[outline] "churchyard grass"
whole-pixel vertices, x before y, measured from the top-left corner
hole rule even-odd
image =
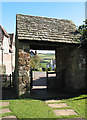
[[[79,115],[67,116],[61,116],[59,117],[55,116],[55,115],[52,110],[54,110],[48,106],[45,102],[40,100],[26,99],[19,99],[7,100],[2,101],[4,100],[1,101],[5,102],[3,101],[9,101],[10,103],[11,104],[7,107],[13,112],[11,113],[7,113],[2,115],[3,117],[9,115],[14,115],[18,118],[70,118],[81,117],[85,118],[85,111],[86,103],[85,101],[87,97],[87,95],[79,95],[81,96],[71,98],[69,99],[62,99],[63,104],[64,103],[67,103],[70,107],[71,108],[75,110],[78,114]],[[64,109],[66,109],[65,107]]]
[[[62,100],[62,102],[66,103],[73,109],[82,117],[85,118],[86,116],[86,112],[87,104],[86,99],[87,101],[87,95],[79,95],[81,96],[71,98],[69,99]]]
[[[19,118],[55,118],[55,114],[53,113],[51,108],[46,105],[45,102],[44,102],[40,100],[25,99],[20,99],[16,100],[6,100],[10,102],[10,105],[8,106],[11,111],[12,111],[13,115],[16,115],[18,119]],[[5,116],[6,116],[6,114],[2,115]],[[9,112],[8,114],[10,114]]]

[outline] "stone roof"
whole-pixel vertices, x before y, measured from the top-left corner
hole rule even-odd
[[[59,19],[50,18],[44,17],[35,16],[25,15],[17,14],[16,17],[16,22],[17,26],[16,30],[17,32],[17,36],[19,40],[29,40],[46,41],[54,42],[69,43],[79,43],[78,40],[80,39],[81,35],[77,32],[76,31],[77,29],[75,25],[71,20]]]

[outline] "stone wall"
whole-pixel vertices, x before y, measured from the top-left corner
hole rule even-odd
[[[65,47],[63,48],[57,49],[56,51],[57,67],[57,78],[58,88],[63,89],[68,89],[70,92],[70,90],[72,91],[81,90],[86,88],[85,73],[86,56],[86,54],[85,49],[80,47],[81,48],[77,47]]]
[[[18,95],[18,96],[25,97],[29,97],[30,95],[30,72],[29,74],[30,70],[30,57],[29,50],[29,46],[24,45],[20,43],[19,42],[19,47],[20,48],[16,47],[16,64],[15,77],[16,75],[15,79],[16,77],[15,84],[16,91]]]

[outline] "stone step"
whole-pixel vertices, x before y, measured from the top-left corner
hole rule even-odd
[[[0,108],[1,106],[4,107],[9,105],[9,102],[1,102],[0,104]]]
[[[63,103],[59,103],[57,104],[48,104],[48,106],[50,106],[52,108],[62,108],[69,107],[67,104]]]
[[[57,119],[60,120],[86,120],[83,118],[78,118],[80,117],[76,118],[68,118],[62,119],[64,118]]]
[[[12,115],[11,116],[7,116],[2,118],[2,120],[17,120],[16,116]]]
[[[47,100],[44,102],[49,103],[60,102],[62,101],[60,100]]]
[[[70,109],[63,109],[65,110],[60,109],[58,110],[53,110],[53,112],[54,112],[56,116],[66,116],[73,115],[77,115],[77,114],[74,110]]]
[[[12,112],[8,109],[10,108],[3,108],[5,109],[1,109],[0,112],[2,114]]]

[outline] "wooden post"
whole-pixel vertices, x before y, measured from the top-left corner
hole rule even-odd
[[[46,73],[47,82],[46,80],[47,86],[47,91],[48,89],[48,70]]]
[[[13,87],[13,83],[14,79],[13,81],[14,77],[13,71],[12,73],[12,85]]]
[[[31,69],[30,71],[30,89],[32,89],[33,83],[32,71]]]
[[[11,73],[10,75],[10,90],[11,88]]]

